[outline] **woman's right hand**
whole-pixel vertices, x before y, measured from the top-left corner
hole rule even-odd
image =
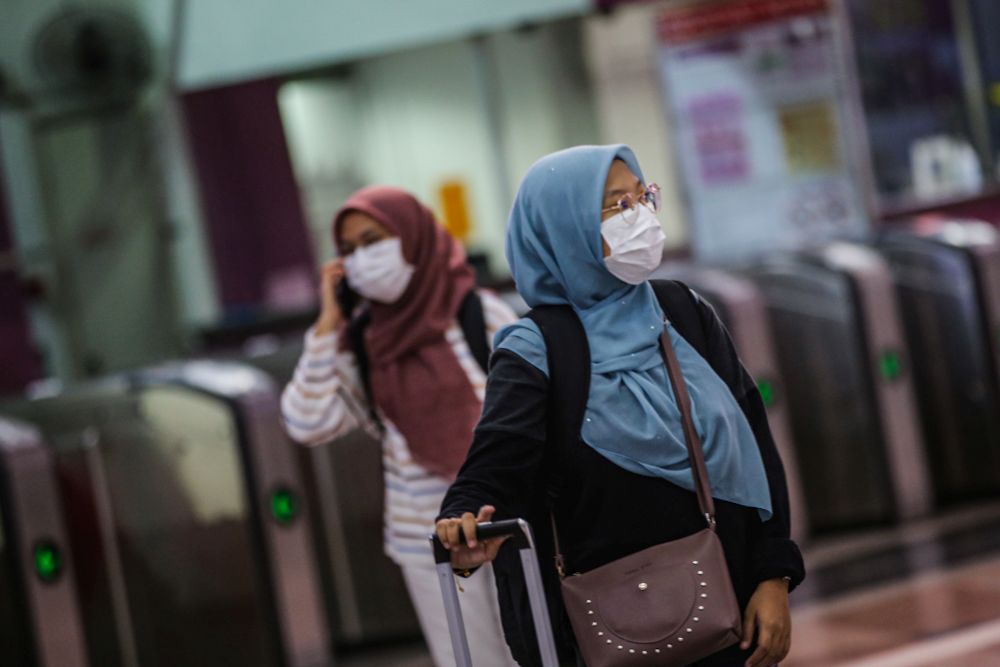
[[[440,519],[436,525],[436,533],[443,546],[451,551],[451,566],[458,569],[472,569],[494,560],[501,545],[510,535],[478,541],[476,535],[477,524],[490,521],[495,511],[494,506],[486,505],[481,507],[477,517],[468,511],[459,518]],[[466,536],[465,543],[460,542],[460,531]]]
[[[336,288],[344,278],[345,274],[342,257],[324,262],[320,272],[320,301],[321,308],[319,317],[314,327],[314,331],[318,335],[328,334],[336,330],[340,325],[343,315],[336,297]]]

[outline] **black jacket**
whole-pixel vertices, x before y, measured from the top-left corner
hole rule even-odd
[[[553,508],[568,572],[586,571],[645,548],[697,532],[705,527],[695,494],[661,479],[633,474],[613,464],[579,439],[579,422],[566,424],[565,403],[585,401],[589,384],[589,356],[581,329],[579,335],[564,335],[559,344],[564,352],[582,344],[585,349],[570,353],[580,357],[581,379],[561,382],[559,391],[575,396],[551,396],[549,380],[539,370],[511,351],[499,350],[492,357],[483,411],[469,455],[443,502],[441,517],[457,516],[489,503],[497,507],[497,518],[526,517],[533,525],[561,657],[572,660],[572,632],[562,610],[552,560],[551,532],[548,528],[548,507]],[[726,382],[745,414],[757,439],[770,486],[773,516],[763,523],[755,510],[716,499],[718,530],[741,609],[746,605],[759,582],[788,575],[794,588],[805,575],[800,552],[789,536],[789,509],[784,471],[768,426],[765,409],[755,383],[741,364],[728,334],[711,307],[678,283],[658,284],[656,291],[672,324]],[[494,565],[505,635],[515,658],[523,665],[538,664],[533,632],[517,560],[503,550]],[[742,664],[746,654],[733,647],[704,665]],[[559,434],[571,430],[571,438]]]

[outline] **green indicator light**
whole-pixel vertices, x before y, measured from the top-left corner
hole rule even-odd
[[[280,524],[284,525],[288,525],[296,518],[298,511],[298,502],[294,493],[290,490],[286,488],[278,488],[271,493],[270,500],[270,508],[272,517]]]
[[[776,400],[774,383],[766,379],[759,379],[757,383],[758,389],[765,407],[770,408],[775,404]]]
[[[900,354],[895,351],[890,350],[882,353],[879,359],[879,369],[882,376],[885,380],[893,381],[899,378],[902,373]]]
[[[56,581],[61,573],[63,562],[61,552],[55,544],[49,541],[43,541],[36,544],[33,550],[34,570],[41,581],[49,583]]]

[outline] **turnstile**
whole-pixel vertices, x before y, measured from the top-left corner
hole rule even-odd
[[[888,266],[873,250],[851,244],[835,243],[813,252],[771,258],[749,272],[766,298],[787,398],[811,526],[815,532],[914,517],[927,513],[932,505],[932,494],[917,416],[907,352]]]
[[[920,410],[936,494],[943,503],[1000,492],[1000,233],[993,227],[981,222],[927,221],[887,229],[880,235],[876,245],[890,264],[910,345]]]
[[[381,444],[360,429],[331,441],[307,447],[297,446],[306,493],[314,513],[314,533],[327,610],[335,643],[344,646],[417,638],[421,631],[399,568],[384,554],[384,489]],[[290,380],[302,348],[300,340],[290,344],[261,341],[249,346],[253,353],[242,360],[264,370],[281,386]]]
[[[282,432],[276,387],[265,374],[244,365],[212,362],[188,362],[119,377],[47,399],[11,404],[8,408],[40,426],[55,447],[73,546],[88,577],[79,583],[91,664],[113,667],[210,666],[327,667],[332,661],[311,540],[311,529],[294,455]]]
[[[75,586],[76,575],[70,547],[67,539],[51,452],[46,448],[37,430],[28,425],[0,418],[0,665],[15,667],[84,667],[88,665]]]
[[[796,451],[794,446],[788,412],[788,404],[771,335],[767,311],[763,296],[752,282],[735,274],[720,269],[684,264],[673,264],[655,274],[656,278],[674,278],[680,280],[696,291],[712,305],[729,332],[742,362],[756,383],[767,411],[768,421],[775,444],[782,458],[786,475],[791,513],[791,529],[793,538],[800,542],[804,541],[808,533],[808,517],[801,483]]]

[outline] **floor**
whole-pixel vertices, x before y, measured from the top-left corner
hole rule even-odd
[[[374,649],[354,654],[338,655],[334,667],[436,667],[433,662],[425,646],[421,643],[411,645],[394,647],[385,649]]]
[[[795,608],[793,649],[783,667],[877,667],[960,666],[981,667],[1000,664],[1000,556],[973,564],[919,575],[914,579]]]
[[[908,525],[831,539],[812,545],[805,553],[810,582],[793,595],[793,649],[782,667],[1000,667],[1000,503],[985,503]]]

